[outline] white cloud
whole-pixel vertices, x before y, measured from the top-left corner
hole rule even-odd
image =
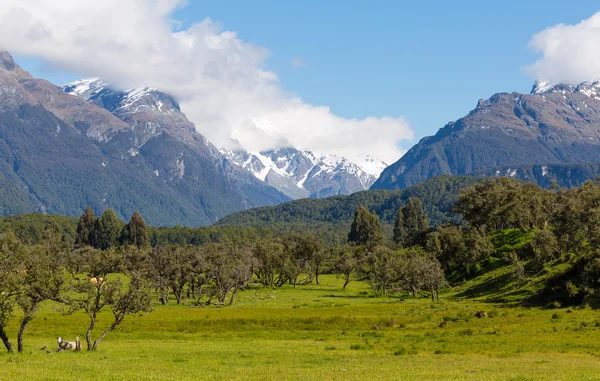
[[[103,78],[109,83],[124,88],[151,86],[169,92],[181,102],[182,109],[196,125],[198,130],[217,146],[233,148],[232,138],[236,138],[244,148],[252,150],[271,148],[285,144],[341,155],[357,161],[360,155],[368,154],[392,163],[402,155],[397,144],[404,139],[410,139],[414,136],[404,117],[370,117],[358,120],[338,117],[326,106],[313,106],[282,90],[276,74],[265,69],[265,60],[269,53],[266,49],[244,42],[233,32],[221,30],[221,26],[208,18],[183,30],[179,21],[171,19],[174,10],[187,4],[181,0],[1,0],[0,5],[0,46],[12,53],[40,58],[51,64],[70,71]]]
[[[297,68],[306,66],[307,64],[307,62],[302,59],[298,57],[294,57],[291,62],[292,66]]]
[[[541,53],[541,57],[532,65],[526,70],[538,80],[549,81],[553,83],[561,83],[576,84],[586,81],[595,81],[600,79],[600,11],[591,17],[575,25],[558,24],[534,35],[528,45],[537,52]]]

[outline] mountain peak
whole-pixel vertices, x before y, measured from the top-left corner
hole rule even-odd
[[[556,84],[546,81],[536,81],[531,91],[530,95],[537,95],[550,94],[559,92],[565,95],[566,93],[581,94],[591,97],[597,98],[600,93],[600,81],[591,82],[583,82],[577,85],[571,85],[562,83]]]
[[[554,86],[551,82],[547,81],[535,81],[535,82],[530,93],[531,95],[540,94],[545,92],[549,90]]]
[[[32,78],[32,76],[27,72],[20,68],[11,55],[6,51],[0,51],[0,71],[4,71],[15,77],[20,78]]]

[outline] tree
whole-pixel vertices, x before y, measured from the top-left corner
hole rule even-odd
[[[13,232],[0,235],[0,338],[8,352],[13,352],[13,347],[6,332],[6,328],[12,316],[16,302],[16,299],[20,291],[23,277],[26,273],[22,261],[23,258],[26,254],[26,247],[18,241]]]
[[[232,244],[211,244],[206,247],[207,253],[207,259],[210,264],[212,269],[209,274],[209,278],[212,282],[213,286],[212,291],[209,296],[208,305],[215,296],[219,304],[225,304],[227,296],[230,295],[229,306],[233,303],[236,293],[240,290],[245,288],[252,277],[252,269],[254,264],[254,260],[250,251],[245,248]]]
[[[88,206],[80,218],[77,228],[77,234],[75,244],[78,246],[87,246],[91,245],[91,238],[93,234],[96,224],[97,219],[94,214],[93,210]]]
[[[172,291],[175,296],[177,304],[181,304],[184,296],[184,287],[191,281],[193,273],[194,250],[188,246],[183,247],[179,246],[172,252],[171,265],[171,270],[169,276],[169,284]]]
[[[370,249],[371,249],[383,243],[384,239],[384,235],[379,217],[374,213],[369,212],[369,210],[363,206],[360,206],[354,217],[348,237],[348,242],[354,246],[365,245]]]
[[[465,238],[465,243],[467,250],[463,250],[459,259],[468,272],[472,271],[472,266],[481,261],[488,258],[493,254],[494,250],[493,244],[485,232],[485,227],[481,226],[482,227],[470,229]]]
[[[467,251],[467,246],[464,239],[463,233],[460,227],[452,224],[438,226],[437,235],[430,236],[430,239],[434,239],[436,241],[430,241],[428,245],[428,251],[434,252],[443,269],[450,271],[453,270],[462,265],[462,259]]]
[[[439,300],[439,290],[444,287],[448,286],[445,276],[444,272],[439,262],[435,257],[429,256],[424,256],[423,260],[420,262],[420,266],[423,266],[421,272],[423,276],[424,284],[428,287],[432,301]]]
[[[23,314],[18,331],[17,339],[19,352],[23,352],[23,335],[25,330],[29,323],[33,320],[38,309],[42,302],[49,300],[60,301],[63,294],[66,290],[67,283],[66,270],[64,264],[64,251],[51,243],[45,243],[31,247],[26,253],[23,263],[24,267],[21,284],[17,299],[17,303],[21,307]]]
[[[403,245],[408,239],[408,233],[406,229],[404,218],[404,209],[400,208],[397,213],[396,218],[394,223],[393,234],[393,242],[398,245]]]
[[[70,312],[82,309],[91,320],[86,333],[87,350],[92,351],[96,350],[100,342],[123,322],[127,316],[150,311],[151,305],[150,284],[142,277],[143,269],[123,270],[122,274],[130,280],[125,288],[120,279],[110,279],[112,273],[117,269],[122,269],[123,260],[121,251],[113,249],[104,251],[94,250],[88,251],[85,262],[89,277],[75,283],[73,287],[74,295],[68,300],[72,308]],[[113,315],[113,322],[94,341],[92,337],[100,314],[106,308],[110,308]]]
[[[426,215],[424,211],[422,203],[420,199],[416,197],[411,197],[408,201],[406,205],[403,210],[405,229],[408,233],[413,235],[417,233],[425,230],[429,227],[429,223]]]
[[[356,271],[358,267],[358,261],[355,254],[355,248],[346,244],[345,246],[338,248],[333,248],[334,254],[332,255],[335,259],[334,264],[334,270],[338,277],[342,277],[344,281],[343,289],[345,289],[351,280],[352,276]]]
[[[149,253],[147,259],[147,269],[148,267],[147,278],[151,281],[154,288],[158,293],[161,304],[164,305],[168,303],[170,292],[170,281],[173,270],[173,253],[178,247],[171,245],[165,245],[152,249]]]
[[[95,228],[90,236],[90,242],[92,246],[101,250],[109,249],[117,245],[122,224],[112,209],[106,209],[102,216],[96,220]]]
[[[376,295],[384,296],[398,289],[398,284],[404,263],[398,253],[384,246],[378,246],[369,254],[365,262],[360,268],[361,273]]]
[[[518,254],[514,252],[509,252],[507,259],[511,265],[512,271],[512,276],[515,280],[520,281],[527,281],[528,279],[526,275],[525,268],[523,262],[518,256]]]
[[[256,260],[256,263],[253,270],[259,282],[264,286],[282,286],[287,280],[282,270],[284,259],[284,246],[279,242],[267,240],[263,240],[256,243],[253,248],[253,255]]]
[[[486,226],[491,229],[519,228],[525,230],[546,225],[550,220],[556,205],[556,194],[552,191],[545,190],[534,184],[506,178],[491,179],[463,191],[454,206],[453,212],[462,215],[471,225],[477,227]]]
[[[124,245],[133,245],[139,248],[146,247],[149,245],[148,231],[147,226],[144,220],[140,214],[136,211],[131,218],[129,222],[123,229],[121,235],[120,242]]]
[[[556,237],[552,231],[545,229],[537,230],[534,234],[534,236],[531,242],[531,247],[534,254],[534,258],[539,265],[543,266],[550,260],[554,259],[559,249],[558,241]]]
[[[319,283],[319,277],[320,269],[323,263],[327,258],[327,252],[323,248],[323,246],[319,238],[316,234],[304,234],[296,237],[293,249],[293,256],[297,262],[300,269],[307,270],[311,278],[314,275],[317,286]]]
[[[415,244],[420,236],[428,229],[429,223],[426,215],[424,211],[422,203],[420,199],[416,197],[411,197],[405,206],[399,209],[394,226],[394,242],[399,245],[405,247]]]

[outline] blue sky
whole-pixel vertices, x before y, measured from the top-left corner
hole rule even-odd
[[[600,10],[600,3],[593,1],[568,2],[564,1],[410,1],[258,1],[192,1],[187,7],[174,13],[174,18],[183,22],[184,28],[207,17],[222,24],[225,30],[235,31],[242,40],[269,49],[267,68],[278,74],[281,86],[311,104],[329,106],[335,114],[348,118],[363,118],[369,116],[405,116],[415,133],[415,139],[400,143],[406,149],[423,136],[432,135],[447,122],[459,118],[475,107],[479,98],[487,98],[497,92],[528,92],[534,81],[522,68],[535,62],[537,55],[526,46],[534,34],[559,23],[575,24]],[[17,57],[19,63],[34,74],[60,84],[76,78],[77,74],[51,70],[36,60]],[[295,57],[306,64],[298,67],[291,64]]]

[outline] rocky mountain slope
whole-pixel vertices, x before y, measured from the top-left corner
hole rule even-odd
[[[253,153],[242,151],[223,151],[233,162],[249,171],[255,176],[269,185],[274,187],[293,199],[306,198],[320,198],[338,195],[347,195],[370,188],[387,164],[366,155],[363,165],[355,164],[344,158],[333,155],[317,154],[310,151],[289,147],[279,149]]]
[[[401,189],[441,174],[455,174],[486,173],[493,168],[493,176],[498,167],[505,168],[519,166],[553,166],[559,164],[582,163],[600,161],[600,82],[574,86],[537,83],[530,94],[508,93],[497,94],[486,100],[480,100],[476,108],[463,118],[448,124],[434,136],[424,138],[399,160],[384,171],[371,189]]]
[[[0,185],[0,212],[5,214],[35,211],[76,216],[89,204],[98,212],[111,206],[122,219],[128,218],[135,210],[139,210],[151,225],[204,225],[213,223],[229,213],[255,206],[276,204],[290,199],[244,172],[232,167],[227,161],[215,159],[211,151],[217,151],[191,128],[191,124],[174,112],[178,107],[174,101],[168,103],[158,94],[149,93],[139,98],[128,93],[131,107],[121,115],[70,94],[44,80],[34,78],[19,67],[8,53],[2,52],[0,56]],[[167,106],[159,107],[160,100]]]

